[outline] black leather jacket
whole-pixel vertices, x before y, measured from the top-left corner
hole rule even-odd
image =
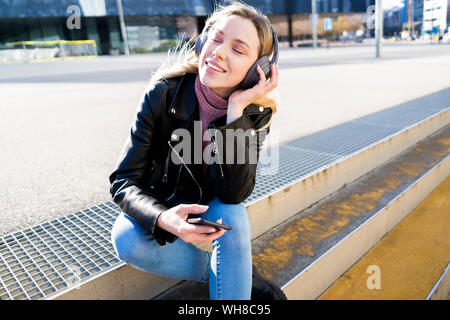
[[[192,140],[191,161],[177,164],[170,159],[175,158],[172,147],[176,149],[176,145],[182,141],[172,132],[176,129],[184,128],[194,137],[194,120],[199,121],[199,105],[194,88],[196,73],[188,73],[183,76],[166,79],[157,82],[147,89],[141,101],[130,129],[130,134],[123,149],[116,167],[109,177],[111,194],[114,202],[128,215],[149,231],[160,245],[177,240],[176,236],[156,226],[156,221],[162,212],[180,203],[196,203],[205,204],[215,196],[225,203],[239,203],[245,200],[252,192],[255,184],[256,164],[250,163],[248,155],[250,147],[256,148],[258,160],[262,144],[270,129],[271,109],[251,104],[244,109],[242,116],[227,124],[225,115],[211,122],[207,128],[212,128],[212,141],[215,142],[214,130],[222,131],[223,143],[224,148],[214,149],[223,151],[219,162],[207,165],[207,174],[203,177],[201,164],[194,160],[194,144]],[[244,142],[236,138],[226,139],[226,129],[239,129],[248,130],[255,139],[246,138]],[[227,146],[230,142],[234,148],[234,163],[225,162]],[[236,159],[238,148],[246,154],[245,162]],[[198,125],[200,132],[196,133],[201,140],[201,130]]]

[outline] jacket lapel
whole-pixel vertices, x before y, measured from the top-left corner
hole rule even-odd
[[[183,120],[194,120],[198,113],[199,106],[198,101],[195,90],[195,79],[197,75],[196,73],[186,73],[181,79],[178,85],[173,99],[168,110],[169,115],[176,118]]]

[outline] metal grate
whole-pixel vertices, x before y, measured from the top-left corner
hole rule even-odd
[[[321,168],[329,165],[342,156],[329,154],[308,150],[291,147],[290,144],[279,147],[278,155],[278,159],[273,155],[273,163],[278,166],[273,168],[258,163],[257,170],[257,175],[255,187],[253,192],[244,202],[244,204],[254,202],[275,192],[289,185],[303,177]]]
[[[41,299],[50,297],[77,286],[88,280],[99,273],[123,264],[116,256],[110,240],[110,231],[114,222],[120,211],[118,206],[112,202],[108,202],[35,226],[0,238],[0,299]]]
[[[378,125],[363,124],[356,122],[348,122],[316,133],[312,135],[292,141],[289,145],[297,148],[320,152],[334,155],[347,156],[372,144],[398,131],[398,129],[390,127],[386,127]]]
[[[397,107],[384,110],[359,118],[354,122],[363,123],[383,126],[386,127],[391,127],[397,129],[402,129],[419,122],[443,110],[442,109],[423,107],[413,107],[406,105],[402,105]]]

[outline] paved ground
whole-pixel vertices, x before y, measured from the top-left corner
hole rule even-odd
[[[108,177],[115,165],[129,130],[135,111],[151,72],[165,59],[165,53],[127,57],[101,57],[92,60],[47,62],[23,64],[0,64],[0,167],[0,183],[3,189],[0,205],[0,235],[56,218],[99,203],[110,200]],[[407,44],[385,44],[382,59],[374,59],[375,48],[370,46],[357,46],[333,48],[282,48],[279,59],[281,100],[282,104],[274,118],[267,144],[291,140],[404,102],[449,104],[450,98],[450,64],[450,45]]]

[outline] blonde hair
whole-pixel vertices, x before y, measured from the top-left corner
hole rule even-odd
[[[214,11],[205,22],[205,26],[202,32],[205,32],[208,27],[210,27],[209,32],[220,19],[233,15],[239,16],[251,20],[256,27],[261,46],[259,49],[258,57],[265,55],[269,57],[273,54],[274,49],[273,44],[272,28],[269,19],[257,9],[251,6],[236,0],[232,0],[230,4],[226,5],[216,4]],[[198,68],[199,58],[195,52],[195,41],[189,40],[182,46],[180,42],[174,50],[168,49],[167,61],[160,66],[152,76],[151,83],[167,78],[181,76],[187,73],[198,73]],[[264,97],[253,102],[254,104],[272,109],[273,114],[276,112],[279,105],[279,92],[277,87]],[[175,56],[178,51],[178,57]]]

